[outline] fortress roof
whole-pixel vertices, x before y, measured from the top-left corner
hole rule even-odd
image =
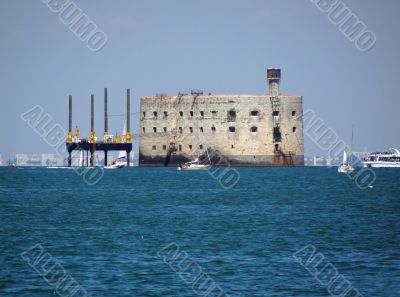
[[[201,95],[198,95],[198,97],[250,97],[269,97],[272,95],[267,93],[261,94],[219,94],[209,93],[205,93]],[[143,99],[172,99],[178,97],[177,93],[173,95],[171,94],[155,94],[157,95],[147,96],[142,96]],[[280,97],[290,97],[297,98],[302,96],[291,94],[279,94]],[[189,94],[185,94],[181,96],[184,97],[192,97],[195,95]]]

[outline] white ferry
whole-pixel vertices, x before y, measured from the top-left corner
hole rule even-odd
[[[400,168],[400,151],[397,149],[392,148],[387,151],[383,152],[377,152],[371,153],[363,160],[364,167],[380,168],[389,167],[396,168]]]

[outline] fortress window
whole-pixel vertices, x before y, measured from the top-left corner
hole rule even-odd
[[[190,116],[193,117],[193,111],[190,111]]]
[[[254,126],[252,127],[251,128],[251,132],[257,132],[258,130],[258,128]]]
[[[154,112],[153,113],[153,114],[156,119],[158,115],[156,111]]]
[[[279,116],[279,111],[273,111],[273,116]]]
[[[178,148],[179,152],[182,152],[182,145],[179,145]]]
[[[199,147],[201,151],[203,149],[203,145],[201,145]]]
[[[183,116],[183,112],[181,110],[179,113],[182,118]]]
[[[232,150],[234,147],[233,143],[231,146]]]
[[[167,118],[168,116],[168,112],[166,111],[164,111],[164,118]]]
[[[152,150],[156,150],[156,146],[154,144],[152,147]]]
[[[191,144],[190,146],[189,144],[189,148],[191,151],[193,146]]]
[[[227,118],[228,122],[234,122],[236,119],[236,111],[234,110],[229,110],[228,113]]]
[[[155,127],[153,127],[153,132],[156,133],[157,132],[157,128]]]
[[[167,146],[165,145],[163,145],[163,150],[166,150]]]
[[[212,132],[215,132],[216,130],[215,126],[212,126],[211,128]]]
[[[295,134],[296,130],[296,127],[293,127],[292,129],[292,133],[293,131]]]
[[[235,127],[231,126],[230,128],[229,126],[229,132],[235,132]]]
[[[193,127],[189,127],[190,133],[193,133]]]
[[[256,110],[254,110],[250,112],[251,116],[258,116],[259,114],[260,113]]]
[[[166,132],[167,132],[167,127],[163,127],[163,131]]]
[[[210,112],[213,114],[211,115],[215,116],[217,113],[218,112],[214,110]]]
[[[204,117],[204,111],[200,111],[200,116],[203,117]]]
[[[183,128],[181,127],[179,127],[179,133],[183,133]]]
[[[145,132],[145,127],[142,128],[143,132],[144,134]]]
[[[292,116],[295,116],[296,115],[296,111],[292,111]]]
[[[275,127],[273,129],[273,136],[274,142],[281,142],[282,138],[281,132],[279,126]]]
[[[147,117],[146,116],[146,112],[143,112],[143,118]]]
[[[203,127],[200,127],[200,132],[202,132],[203,134],[204,130]]]

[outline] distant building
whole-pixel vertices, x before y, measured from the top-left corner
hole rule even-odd
[[[20,153],[15,155],[15,161],[17,166],[61,166],[65,163],[62,157],[58,157],[57,155],[44,153],[45,154],[30,154],[30,155],[22,153]]]
[[[31,166],[42,166],[41,157],[41,155],[39,154],[32,154],[28,160],[28,165]]]
[[[54,154],[41,154],[41,166],[62,166],[64,165],[63,158],[58,156]]]
[[[189,94],[168,95],[162,94],[142,97],[140,104],[140,145],[139,166],[163,166],[174,165],[194,159],[211,151],[216,155],[222,157],[234,166],[304,166],[303,129],[302,115],[303,109],[301,96],[279,94],[279,87],[281,73],[280,69],[267,69],[267,75],[269,86],[269,93],[259,94],[205,94],[201,91],[193,91]]]
[[[21,153],[19,154],[15,154],[15,161],[17,166],[28,166],[28,164],[29,158],[27,154],[23,154]]]
[[[5,164],[1,154],[0,155],[0,166],[4,166]]]
[[[311,157],[306,157],[304,158],[304,162],[305,166],[325,166],[329,167],[334,166],[338,166],[340,163],[340,159],[337,157],[316,156],[315,156]]]

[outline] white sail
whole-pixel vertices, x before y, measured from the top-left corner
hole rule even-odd
[[[81,150],[80,153],[80,157],[78,166],[84,166],[84,164],[83,161],[84,163],[83,156],[83,150]]]
[[[341,163],[346,164],[347,162],[347,154],[345,150],[343,153],[343,162]]]
[[[125,158],[126,156],[126,151],[119,151],[118,158]]]
[[[127,131],[127,123],[125,119],[123,131],[122,133],[124,141],[125,140]],[[118,158],[126,158],[126,151],[119,151]]]

